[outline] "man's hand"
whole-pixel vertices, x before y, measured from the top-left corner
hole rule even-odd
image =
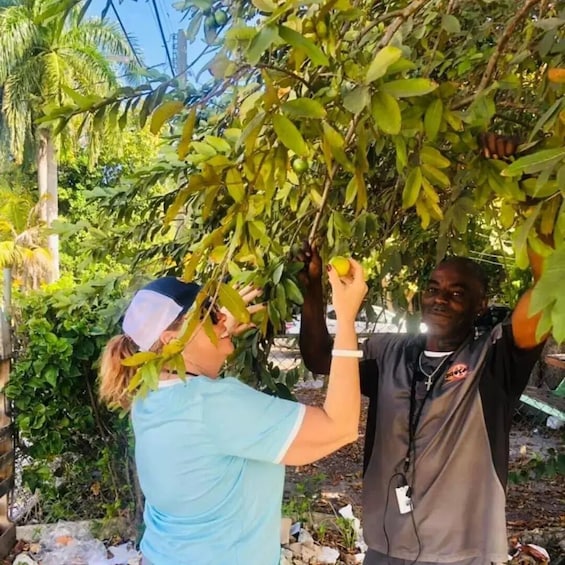
[[[314,284],[320,284],[321,282],[323,267],[322,261],[315,243],[311,245],[308,241],[304,241],[303,246],[296,256],[297,260],[304,263],[304,267],[298,275],[300,282],[307,288]]]
[[[247,310],[251,315],[264,309],[266,305],[262,304],[256,304],[249,306],[250,303],[256,298],[262,294],[262,290],[254,287],[253,285],[248,285],[238,290],[240,295],[243,299],[246,305],[248,305]],[[230,336],[238,336],[248,329],[256,326],[252,323],[241,323],[237,321],[230,311],[223,307],[221,311],[226,317],[225,325]]]

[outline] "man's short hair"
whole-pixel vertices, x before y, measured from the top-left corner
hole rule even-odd
[[[489,283],[487,275],[482,267],[475,261],[469,258],[460,256],[452,256],[444,259],[439,263],[438,267],[444,265],[454,265],[466,271],[478,281],[485,296],[488,294],[488,289]]]

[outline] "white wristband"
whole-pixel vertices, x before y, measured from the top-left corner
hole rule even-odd
[[[363,357],[363,351],[361,350],[354,350],[336,349],[332,349],[332,356],[335,357],[361,358]]]

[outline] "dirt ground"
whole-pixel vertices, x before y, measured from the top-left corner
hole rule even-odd
[[[357,442],[343,448],[339,452],[311,465],[287,469],[287,482],[291,492],[299,483],[311,489],[319,489],[321,496],[316,502],[316,510],[332,514],[331,504],[336,510],[347,504],[352,504],[356,516],[361,517],[362,468],[364,436],[362,432]],[[565,475],[555,477],[533,480],[518,484],[509,483],[507,499],[507,517],[509,530],[516,532],[541,528],[565,527]],[[517,469],[535,454],[546,454],[548,449],[563,449],[564,432],[556,432],[549,430],[542,425],[536,426],[523,420],[515,425],[511,437],[510,464],[511,469]],[[299,400],[308,404],[322,405],[324,396],[322,390],[300,389],[296,392]],[[366,419],[367,401],[363,405],[361,433]]]

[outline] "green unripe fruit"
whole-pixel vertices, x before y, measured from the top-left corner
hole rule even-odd
[[[298,174],[300,174],[306,171],[309,167],[307,161],[301,158],[297,158],[293,160],[292,165],[293,170]]]
[[[214,15],[211,14],[207,16],[206,17],[204,21],[204,28],[207,29],[214,29],[216,26],[216,21]]]
[[[348,275],[351,269],[351,265],[350,261],[346,257],[340,256],[334,256],[329,262],[336,271],[339,276],[343,277]]]
[[[318,37],[322,39],[327,37],[328,33],[328,29],[326,23],[321,20],[316,23],[316,33]]]
[[[226,12],[222,10],[217,10],[214,14],[215,23],[219,26],[222,26],[226,24],[228,19],[228,16]]]
[[[311,19],[305,19],[307,20],[303,21],[302,30],[303,33],[311,33],[315,32],[315,27]]]

